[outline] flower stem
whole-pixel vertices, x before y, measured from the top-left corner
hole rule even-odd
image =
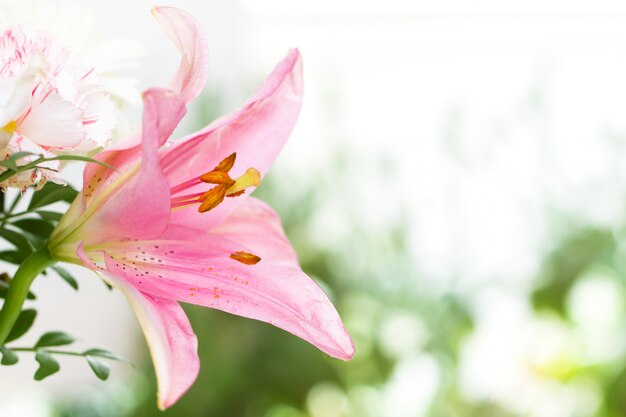
[[[47,247],[47,245],[33,253],[25,259],[18,269],[11,283],[1,310],[0,311],[0,346],[3,346],[21,311],[24,302],[28,294],[31,285],[35,278],[49,266],[56,262],[52,257]]]

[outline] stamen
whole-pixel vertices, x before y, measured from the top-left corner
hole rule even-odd
[[[236,197],[241,195],[245,193],[245,190],[242,190],[234,193],[228,194],[227,193],[226,197]]]
[[[227,184],[230,188],[235,182],[228,174],[227,172],[217,171],[211,171],[200,176],[200,180],[203,182],[213,184]]]
[[[198,178],[191,178],[193,179],[184,182],[176,186],[171,188],[171,194],[174,195],[178,193],[194,186],[201,183],[202,181]]]
[[[260,184],[261,176],[260,172],[254,168],[250,168],[242,175],[235,180],[232,179],[228,173],[234,165],[237,153],[233,153],[224,159],[212,170],[182,183],[171,188],[171,195],[173,196],[185,190],[202,183],[213,184],[217,185],[205,193],[195,193],[171,198],[171,208],[182,207],[198,203],[201,203],[197,210],[201,213],[209,211],[216,207],[223,201],[225,197],[235,197],[243,194],[248,187],[255,187]]]
[[[202,200],[201,199],[197,197],[205,196],[206,192],[201,192],[203,193],[197,193],[176,197],[172,198],[171,201],[172,203],[189,202],[199,202]]]
[[[259,256],[249,253],[241,251],[239,251],[230,254],[230,258],[247,265],[254,265],[261,261],[261,259]]]
[[[236,158],[236,152],[234,152],[219,163],[213,170],[214,171],[218,171],[228,173],[233,166]]]
[[[216,207],[223,201],[226,194],[227,185],[223,184],[214,187],[207,192],[200,196],[200,200],[202,200],[202,202],[198,209],[199,212],[202,213],[206,212]]]

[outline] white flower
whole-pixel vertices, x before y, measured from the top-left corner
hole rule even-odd
[[[99,69],[82,59],[78,59],[78,53],[59,41],[53,35],[38,29],[49,25],[43,24],[37,13],[32,13],[32,22],[19,16],[29,16],[24,11],[30,6],[31,10],[47,9],[47,17],[55,12],[41,2],[11,2],[0,4],[0,92],[0,159],[6,159],[16,152],[25,151],[49,156],[57,153],[88,154],[106,146],[111,142],[118,120],[119,107],[122,102],[113,83],[104,81]],[[47,170],[34,170],[11,178],[0,185],[4,190],[8,186],[24,189],[39,182],[41,186],[46,179],[58,180],[58,164],[50,164]],[[129,82],[125,82],[126,98],[131,99],[136,91]],[[31,161],[33,157],[22,157],[17,165],[22,165]],[[85,30],[75,30],[75,39],[86,35]],[[74,27],[67,19],[64,27]],[[79,44],[76,39],[70,43]]]

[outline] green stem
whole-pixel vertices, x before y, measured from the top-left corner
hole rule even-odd
[[[1,310],[0,311],[0,346],[3,346],[21,311],[24,302],[27,297],[30,287],[35,278],[48,267],[56,262],[52,257],[47,247],[47,245],[28,256],[19,267],[11,283]]]
[[[8,215],[2,216],[0,216],[0,220],[2,223],[0,226],[1,226],[6,223],[7,220],[33,213],[33,211],[23,211],[25,212],[6,214]]]
[[[52,350],[44,348],[32,348],[20,347],[16,348],[10,347],[12,348],[7,348],[12,351],[21,352],[36,352],[40,350],[45,350],[47,353],[60,355],[75,356],[84,357],[87,356],[83,353],[79,352],[75,352],[56,350]]]
[[[17,205],[21,199],[24,193],[20,192],[16,195],[16,196],[11,205],[8,211],[1,221],[0,228],[4,228],[5,225],[8,218],[12,216],[15,209]]]
[[[39,166],[40,163],[55,161],[80,161],[97,163],[109,169],[116,170],[116,168],[108,164],[88,157],[75,155],[61,155],[47,158],[43,157],[43,156],[25,165],[19,166],[17,170],[7,170],[1,173],[0,174],[0,183],[20,173],[33,169],[43,169],[57,172],[56,170],[45,167]]]
[[[24,194],[21,190],[16,196],[11,205],[9,209],[8,214],[12,214],[15,209],[17,205],[23,196]]]

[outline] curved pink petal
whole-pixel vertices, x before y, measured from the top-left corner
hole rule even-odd
[[[349,360],[354,352],[354,347],[333,305],[317,284],[298,268],[269,264],[262,261],[256,266],[245,265],[231,259],[224,253],[222,258],[209,257],[201,250],[186,247],[182,245],[160,246],[175,251],[171,256],[165,256],[144,246],[140,247],[147,257],[162,260],[163,266],[144,261],[126,261],[121,258],[106,257],[106,270],[110,274],[122,277],[143,292],[159,298],[165,298],[217,309],[233,314],[266,322],[285,330],[307,341],[333,357]],[[191,269],[192,258],[195,265],[204,258],[206,262],[203,269]],[[177,257],[176,253],[185,253],[184,257]]]
[[[199,372],[199,359],[197,353],[197,339],[183,310],[177,302],[143,293],[121,276],[106,274],[106,281],[123,293],[134,311],[146,339],[153,361],[157,378],[158,388],[158,407],[163,410],[171,406],[186,392],[196,379]],[[76,253],[86,266],[97,272],[101,272],[102,268],[97,266],[84,251],[81,243]]]
[[[90,224],[92,231],[89,243],[105,240],[112,237],[119,238],[148,239],[157,237],[166,229],[170,214],[170,198],[169,183],[162,173],[157,152],[164,138],[169,137],[175,128],[173,121],[177,121],[185,111],[184,104],[170,90],[150,89],[144,93],[144,110],[142,134],[141,163],[138,174],[121,173],[122,176],[129,175],[128,182],[123,183],[102,203]],[[175,116],[161,119],[161,114],[170,114]]]
[[[248,197],[231,213],[227,219],[215,228],[211,230],[210,235],[236,242],[249,249],[256,255],[260,256],[265,261],[270,261],[274,264],[284,264],[299,267],[299,261],[284,231],[279,217],[271,207],[259,199],[252,197]]]
[[[206,41],[195,19],[187,13],[179,9],[168,7],[154,7],[153,14],[181,53],[181,62],[178,70],[172,82],[172,89],[180,95],[184,102],[188,102],[196,98],[202,90],[206,82],[208,70],[208,49]]]
[[[182,237],[195,235],[194,240],[159,240],[120,243],[108,249],[105,263],[108,273],[122,277],[143,292],[162,298],[168,298],[218,309],[234,314],[267,322],[298,336],[334,357],[349,359],[354,353],[354,346],[331,302],[316,283],[303,272],[275,214],[267,205],[255,199],[247,199],[220,227],[210,233],[204,233],[198,229],[168,230],[165,235],[173,238],[178,232]],[[231,253],[242,251],[258,255],[263,259],[256,265],[247,265],[230,258]]]
[[[153,14],[181,53],[181,62],[171,86],[185,104],[196,98],[202,90],[206,81],[208,70],[208,53],[206,41],[195,20],[187,13],[181,10],[169,7],[158,7],[153,9]],[[116,167],[121,171],[133,164],[140,155],[140,143],[141,135],[136,134],[129,137],[117,145],[97,155],[95,159],[107,163]],[[91,185],[91,195],[116,178],[117,174],[97,164],[87,164],[83,174],[83,183],[85,188]],[[158,115],[161,120],[169,119],[167,122],[177,126],[183,115],[166,113]],[[89,203],[90,197],[86,192],[84,206]],[[165,136],[162,140],[161,145],[169,138]]]
[[[215,167],[219,162],[233,152],[237,153],[236,161],[230,175],[235,178],[252,166],[264,174],[284,145],[296,122],[302,102],[302,62],[298,50],[291,50],[283,61],[277,66],[257,92],[235,113],[217,120],[206,128],[184,139],[176,146],[163,152],[162,167],[172,187],[199,176]],[[219,223],[239,204],[242,198],[225,199],[215,210],[202,214],[199,220],[196,206],[173,212],[173,223],[184,225],[190,220],[194,223],[202,223],[205,228],[209,228]],[[188,192],[206,191],[206,185],[201,185],[196,189]],[[250,193],[253,189],[248,189],[245,193]]]
[[[130,285],[124,284],[120,281],[110,277],[110,282],[124,294],[136,315],[147,341],[154,365],[158,384],[158,405],[161,410],[168,408],[172,405],[186,392],[196,379],[199,372],[199,359],[197,353],[197,339],[183,310],[176,301],[155,297],[138,291]]]

